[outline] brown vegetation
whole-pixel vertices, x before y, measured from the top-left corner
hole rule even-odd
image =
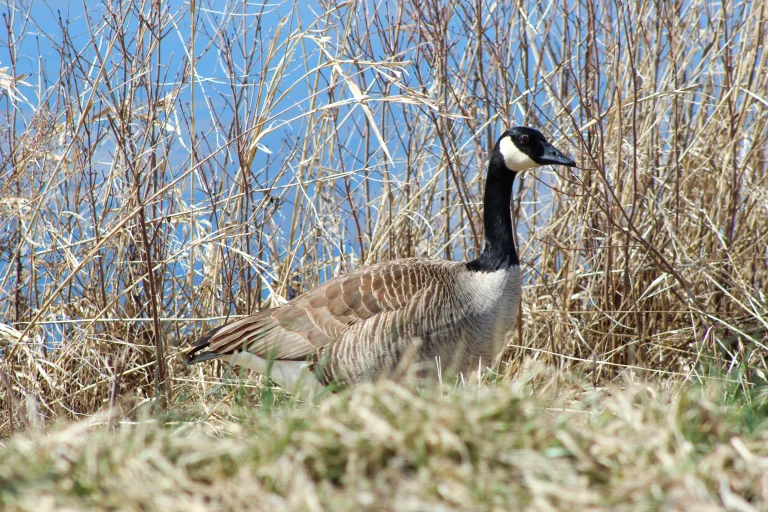
[[[764,49],[768,12],[765,2],[601,3],[591,1],[539,3],[417,1],[323,3],[315,21],[298,5],[265,6],[262,13],[217,13],[199,4],[199,12],[158,10],[155,5],[127,2],[89,11],[86,38],[62,25],[47,36],[56,44],[59,66],[43,65],[43,76],[23,77],[17,53],[38,13],[13,6],[2,47],[0,174],[1,277],[0,436],[36,422],[94,414],[126,395],[178,405],[211,391],[218,367],[188,369],[180,364],[177,345],[234,314],[244,314],[297,294],[347,269],[390,258],[423,255],[456,259],[476,256],[482,240],[480,192],[488,149],[504,126],[527,124],[541,128],[555,144],[577,158],[580,169],[566,175],[545,171],[518,181],[517,224],[526,283],[519,329],[499,370],[510,377],[528,357],[559,367],[575,367],[599,383],[625,369],[688,379],[710,374],[748,386],[765,381],[768,350],[768,62]],[[177,41],[190,41],[185,55]]]

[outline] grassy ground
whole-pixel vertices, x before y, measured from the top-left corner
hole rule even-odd
[[[193,404],[152,419],[130,421],[117,415],[92,417],[89,421],[18,435],[0,451],[0,506],[5,510],[87,509],[100,510],[569,510],[768,510],[768,391],[747,396],[735,385],[715,379],[703,385],[623,380],[622,385],[599,389],[573,378],[526,371],[520,377],[491,385],[418,388],[387,382],[362,386],[320,401],[316,406],[295,404],[278,396],[261,408],[251,408],[248,393],[237,387],[216,390],[233,396],[210,411]]]

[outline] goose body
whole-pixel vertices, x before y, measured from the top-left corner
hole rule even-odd
[[[518,256],[515,250],[510,208],[512,185],[516,173],[541,165],[556,164],[575,166],[574,162],[550,145],[541,133],[531,128],[518,127],[504,132],[497,142],[490,158],[484,198],[485,247],[479,258],[470,262],[455,262],[423,258],[408,258],[372,265],[332,279],[288,303],[218,327],[194,342],[186,357],[189,364],[212,359],[219,359],[267,374],[278,384],[290,391],[313,391],[331,383],[346,386],[392,374],[411,364],[439,365],[443,371],[466,373],[491,364],[502,351],[514,327],[521,294],[521,279]]]

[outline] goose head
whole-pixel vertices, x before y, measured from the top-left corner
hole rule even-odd
[[[496,151],[501,157],[507,170],[517,173],[542,165],[560,165],[575,167],[576,163],[572,159],[567,157],[550,143],[546,139],[540,131],[529,127],[520,126],[506,130],[499,139],[497,143]]]

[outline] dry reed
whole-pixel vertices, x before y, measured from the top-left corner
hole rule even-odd
[[[223,10],[205,2],[172,8],[158,3],[109,3],[85,13],[85,37],[61,19],[59,29],[42,34],[56,51],[37,75],[24,77],[19,65],[39,57],[17,53],[39,15],[23,2],[9,8],[0,74],[0,177],[1,273],[0,435],[62,417],[79,418],[116,405],[122,396],[178,404],[213,393],[220,367],[183,368],[177,345],[232,315],[242,315],[292,297],[337,274],[376,261],[417,255],[458,259],[475,257],[482,241],[481,193],[486,156],[502,127],[524,123],[538,127],[578,161],[580,169],[567,175],[545,170],[518,180],[515,211],[526,283],[520,324],[500,368],[506,379],[529,357],[563,368],[574,367],[601,383],[625,369],[687,379],[713,376],[748,386],[765,382],[768,337],[768,65],[764,49],[768,8],[764,2],[521,2],[515,3],[436,1],[320,2],[311,18],[300,4],[230,4]]]

